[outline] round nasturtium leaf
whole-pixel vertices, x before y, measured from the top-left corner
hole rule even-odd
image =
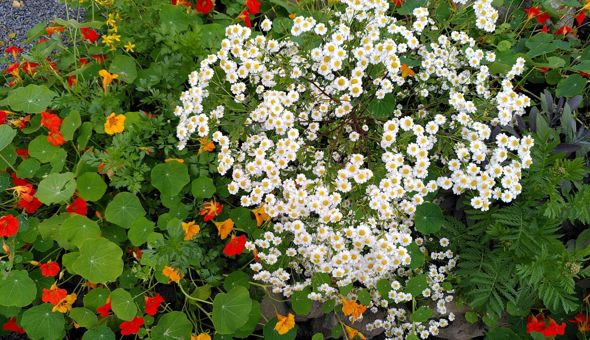
[[[49,105],[56,94],[55,92],[50,90],[47,86],[30,84],[24,87],[21,87],[11,91],[7,98],[7,101],[11,108],[16,111],[30,113],[39,113],[45,110]]]
[[[422,274],[411,278],[406,282],[405,289],[406,292],[412,294],[413,297],[419,297],[424,289],[428,288],[427,276]]]
[[[131,242],[134,246],[140,246],[146,242],[147,242],[147,238],[150,233],[154,230],[155,223],[142,216],[137,219],[132,223],[128,232],[128,237]]]
[[[103,325],[95,328],[90,329],[83,334],[82,340],[115,340],[116,338],[114,332],[108,327]]]
[[[443,214],[439,206],[433,203],[425,202],[416,208],[415,217],[415,226],[418,231],[424,234],[429,234],[437,232],[440,230],[445,221]]]
[[[31,158],[21,162],[17,168],[16,175],[20,178],[33,178],[36,173],[39,170],[40,166],[40,162],[35,159]]]
[[[249,314],[252,308],[252,302],[247,289],[241,286],[237,286],[227,293],[220,293],[216,295],[213,304],[213,318],[212,318],[215,329],[218,334],[232,334],[238,329],[245,325],[249,318]]]
[[[135,59],[127,55],[119,54],[114,57],[112,62],[109,68],[109,72],[117,74],[119,76],[118,79],[127,83],[132,83],[137,76],[136,62]]]
[[[573,74],[559,81],[557,85],[556,92],[556,96],[561,97],[573,97],[582,93],[587,85],[588,81],[587,79],[578,74]]]
[[[312,309],[313,303],[308,297],[308,296],[311,291],[308,287],[303,290],[294,292],[291,297],[292,307],[295,312],[299,315],[306,315],[310,313]]]
[[[21,325],[25,330],[29,338],[35,340],[39,339],[50,340],[60,340],[65,338],[65,319],[63,314],[56,312],[52,312],[53,305],[46,303],[32,307],[24,312],[21,321]]]
[[[189,183],[190,179],[186,165],[175,161],[165,163],[156,165],[152,170],[151,175],[151,184],[158,189],[162,193],[160,194],[168,196],[177,195],[182,190],[185,185]]]
[[[241,286],[245,288],[249,288],[250,284],[249,282],[250,280],[250,276],[244,272],[239,270],[231,273],[225,278],[224,282],[224,286],[225,290],[229,291],[233,289],[234,287]]]
[[[160,318],[157,325],[152,328],[152,338],[155,339],[190,339],[192,330],[192,324],[183,312],[174,311],[166,314],[161,317]]]
[[[207,177],[201,177],[192,181],[191,188],[191,192],[195,198],[211,198],[215,194],[216,190],[215,184],[211,178]]]
[[[83,307],[74,307],[70,312],[69,316],[77,323],[82,327],[89,328],[95,326],[98,321],[98,319],[95,313],[88,309]]]
[[[74,174],[70,172],[67,172],[62,174],[50,174],[39,183],[38,189],[36,196],[41,202],[47,205],[64,202],[71,198],[75,191],[76,187],[76,181],[74,178]]]
[[[35,282],[30,278],[26,270],[13,270],[5,277],[0,276],[0,306],[6,306],[23,307],[29,305],[36,298],[37,288]]]
[[[232,336],[239,338],[247,338],[254,333],[255,330],[261,317],[261,309],[260,304],[257,300],[252,300],[252,308],[249,314],[249,318],[245,325],[238,329]]]
[[[106,288],[94,288],[84,295],[83,300],[84,306],[90,310],[94,310],[100,306],[105,304],[109,296],[110,291]]]
[[[59,154],[61,149],[53,145],[47,141],[47,137],[43,135],[39,135],[33,140],[29,144],[29,152],[30,156],[39,160],[40,162],[45,163],[49,162],[53,159]]]
[[[3,125],[0,125],[0,151],[10,144],[16,135],[16,130],[13,129],[9,126],[5,124],[1,124]]]
[[[79,112],[74,110],[69,112],[69,113],[64,119],[60,128],[60,130],[65,140],[69,141],[73,140],[74,132],[80,127],[81,123],[81,118]]]
[[[67,249],[72,249],[74,246],[79,248],[86,239],[99,238],[101,234],[100,228],[96,222],[87,218],[87,217],[76,214],[72,214],[65,220],[57,233],[56,240],[61,247]]]
[[[123,259],[122,261],[123,252],[119,246],[108,240],[100,238],[101,239],[88,239],[81,244],[79,256],[73,264],[74,271],[89,281],[96,283],[103,283],[115,281],[121,274],[123,270]]]
[[[415,311],[410,315],[410,320],[413,322],[424,322],[428,321],[429,318],[432,317],[433,312],[430,308],[426,306],[422,306]]]
[[[77,177],[77,190],[79,194],[84,200],[89,201],[98,201],[104,194],[106,192],[107,186],[106,184],[100,175],[94,172],[87,172]]]
[[[130,293],[123,289],[117,288],[110,294],[111,300],[111,304],[113,312],[120,319],[128,321],[133,319],[137,313],[137,307]]]
[[[113,200],[109,203],[105,211],[105,216],[106,220],[125,228],[129,228],[131,223],[140,217],[144,216],[146,213],[136,195],[128,192],[121,192],[115,196]]]
[[[256,229],[257,227],[256,221],[253,216],[252,212],[248,209],[243,207],[240,207],[233,209],[229,212],[229,216],[235,224],[236,228],[238,228],[249,232]]]

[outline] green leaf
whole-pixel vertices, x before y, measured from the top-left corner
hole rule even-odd
[[[371,302],[371,298],[370,293],[365,289],[361,289],[357,294],[358,301],[363,305],[368,306]]]
[[[140,246],[147,242],[147,238],[150,233],[153,232],[155,223],[142,216],[138,218],[132,223],[128,232],[128,237],[131,242],[134,246]]]
[[[156,165],[151,172],[151,184],[155,187],[163,194],[161,195],[171,196],[178,195],[185,185],[189,183],[190,179],[186,165],[175,161],[165,163]]]
[[[410,320],[413,322],[424,322],[428,321],[429,318],[432,317],[432,311],[429,307],[423,306],[414,311],[410,316]]]
[[[40,166],[40,162],[35,159],[31,158],[25,160],[21,162],[17,168],[16,175],[20,178],[33,178],[36,173],[39,170]]]
[[[308,315],[311,311],[313,306],[313,302],[307,297],[311,291],[308,287],[300,291],[296,291],[292,294],[291,299],[291,305],[296,314],[301,315]]]
[[[478,320],[478,314],[472,311],[467,311],[464,316],[466,320],[467,321],[472,324],[476,323]]]
[[[36,284],[29,276],[27,270],[14,270],[9,272],[7,276],[0,277],[0,301],[0,306],[8,306],[23,307],[32,303],[36,296],[37,290]]]
[[[557,45],[551,44],[554,39],[553,34],[543,33],[538,33],[529,39],[525,41],[525,46],[529,48],[527,55],[532,58],[552,52],[559,48]]]
[[[7,98],[7,101],[11,108],[16,111],[30,113],[39,113],[45,110],[50,104],[52,100],[57,94],[44,85],[36,85],[32,84],[25,87],[20,87],[10,92]]]
[[[190,339],[192,330],[192,324],[183,312],[173,311],[162,316],[159,320],[157,325],[153,327],[151,337],[154,339],[169,339],[173,340],[182,339]]]
[[[573,97],[582,93],[584,90],[588,81],[587,79],[578,74],[573,74],[559,81],[557,85],[556,92],[556,96],[561,97]]]
[[[588,73],[590,73],[590,60],[585,59],[587,60],[581,60],[580,64],[578,64],[572,67],[572,69],[583,72]]]
[[[100,228],[96,222],[78,214],[71,214],[62,224],[57,234],[55,239],[61,247],[70,250],[74,246],[79,248],[82,244],[82,243],[88,239],[99,238],[101,234]]]
[[[60,148],[53,145],[47,141],[47,137],[43,135],[39,135],[34,140],[29,143],[29,152],[30,156],[36,158],[41,162],[46,163],[51,161],[59,154]]]
[[[78,149],[85,149],[90,138],[92,134],[93,128],[93,126],[91,122],[85,122],[81,125],[77,140],[76,141],[78,145]]]
[[[89,201],[98,201],[103,196],[107,189],[107,185],[106,184],[100,175],[94,172],[87,172],[77,177],[77,190],[79,194],[84,200]]]
[[[421,267],[424,263],[426,259],[426,257],[422,251],[421,251],[419,246],[415,243],[411,243],[409,247],[407,247],[409,254],[411,258],[410,268],[412,269],[416,269]]]
[[[415,217],[415,226],[418,231],[424,234],[429,234],[437,232],[440,230],[444,222],[445,222],[443,214],[440,208],[436,204],[425,202],[416,208]]]
[[[167,5],[162,6],[160,14],[160,22],[163,28],[167,31],[184,31],[189,27],[191,20],[182,6]]]
[[[120,54],[115,56],[109,68],[109,72],[119,75],[118,79],[127,83],[132,83],[136,79],[137,75],[136,63],[135,59],[129,56]]]
[[[111,304],[113,312],[120,319],[128,321],[133,319],[137,313],[137,307],[133,300],[133,298],[130,293],[123,289],[117,288],[110,294],[111,300]]]
[[[99,307],[105,304],[110,293],[107,288],[94,288],[84,295],[83,302],[85,307],[91,310],[95,310]]]
[[[421,296],[423,290],[427,288],[428,288],[427,276],[423,274],[411,278],[406,282],[405,289],[406,292],[412,294],[413,297],[417,297]]]
[[[70,312],[69,316],[77,323],[82,327],[89,328],[93,327],[97,324],[98,320],[97,316],[93,312],[86,308],[82,307],[74,307]]]
[[[216,190],[215,184],[211,178],[207,177],[201,177],[192,181],[191,188],[191,192],[195,198],[211,198],[215,194]]]
[[[387,299],[390,291],[392,290],[390,281],[386,279],[382,279],[378,281],[377,280],[376,286],[378,291],[382,298],[383,298]]]
[[[0,151],[10,144],[16,135],[16,130],[13,129],[9,126],[5,124],[1,124],[3,125],[0,125]]]
[[[393,113],[395,109],[396,103],[395,95],[390,93],[386,95],[382,100],[377,99],[372,101],[367,108],[367,110],[373,118],[385,120],[389,118]]]
[[[251,212],[248,208],[239,207],[230,211],[229,216],[234,222],[237,229],[238,228],[249,232],[257,228],[256,221],[252,216]]]
[[[249,318],[245,325],[238,329],[232,336],[239,338],[246,338],[253,334],[260,320],[261,316],[261,311],[260,304],[257,300],[252,300],[252,308],[249,314]]]
[[[35,306],[25,311],[22,316],[21,325],[25,330],[29,337],[34,340],[38,339],[51,340],[60,340],[65,338],[65,319],[63,314],[52,312],[52,305],[47,303]]]
[[[65,140],[69,141],[73,140],[74,132],[79,128],[81,124],[81,120],[79,112],[75,110],[73,110],[64,118],[61,126],[60,130]]]
[[[84,278],[95,283],[103,283],[115,281],[121,274],[123,270],[123,262],[122,258],[123,254],[121,248],[114,243],[105,239],[88,239],[81,244],[80,251],[80,255],[73,265],[73,269]]]
[[[245,325],[248,320],[250,312],[252,308],[252,301],[249,296],[248,290],[241,286],[239,286],[234,288],[227,293],[220,293],[216,295],[213,304],[213,316],[212,318],[214,326],[218,334],[231,334],[244,325]]]
[[[70,199],[74,193],[76,188],[76,182],[74,178],[74,174],[70,172],[60,174],[50,174],[39,183],[38,189],[36,196],[41,202],[47,205],[55,203],[63,203]]]
[[[234,271],[227,276],[224,281],[224,287],[226,291],[229,291],[236,287],[241,286],[245,288],[249,288],[250,284],[249,285],[250,277],[250,276],[242,271]]]
[[[141,217],[146,213],[136,195],[128,192],[121,192],[115,196],[113,200],[108,204],[104,214],[107,221],[116,224],[125,228],[129,228],[129,224]]]
[[[14,164],[17,158],[16,149],[14,145],[10,144],[1,151],[0,152],[0,164],[0,171],[4,171],[5,170]]]
[[[106,326],[103,325],[89,330],[85,332],[82,338],[82,340],[116,340],[116,339],[115,335],[111,329]]]

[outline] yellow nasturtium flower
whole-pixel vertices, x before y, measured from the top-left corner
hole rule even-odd
[[[353,321],[358,319],[366,310],[365,306],[356,302],[356,300],[349,300],[345,298],[342,298],[342,311],[345,316],[351,316],[353,317]]]
[[[211,336],[209,334],[205,333],[201,333],[197,335],[191,335],[191,340],[211,340]]]
[[[104,129],[107,134],[111,135],[123,132],[125,127],[124,125],[126,118],[126,116],[122,114],[118,115],[115,115],[115,113],[111,113],[107,118],[105,123],[104,125]]]
[[[346,333],[347,333],[348,339],[353,339],[356,337],[357,337],[362,340],[365,340],[366,338],[364,335],[357,330],[347,325],[344,325]]]
[[[269,220],[270,220],[270,216],[266,213],[264,206],[261,206],[261,207],[254,209],[252,209],[253,214],[255,215],[257,226],[259,227],[265,222]]]
[[[191,222],[182,223],[182,228],[184,232],[185,236],[184,235],[184,240],[188,241],[189,240],[193,240],[200,231],[200,226],[194,223],[196,222],[192,221],[189,221]]]
[[[220,222],[213,221],[216,226],[218,230],[219,235],[222,240],[226,238],[232,232],[234,227],[234,223],[232,219],[230,218]]]
[[[200,138],[199,140],[200,146],[198,154],[199,152],[199,154],[203,152],[213,152],[215,149],[215,144],[210,140],[206,138]]]
[[[68,295],[52,308],[52,312],[66,313],[72,309],[72,304],[76,301],[77,297],[78,296],[74,293]]]
[[[277,332],[279,335],[283,335],[287,333],[295,326],[295,322],[294,315],[290,313],[287,313],[289,314],[285,316],[280,314],[277,314],[277,322],[274,328]]]
[[[171,281],[178,283],[182,277],[181,273],[176,269],[172,267],[168,266],[165,266],[162,272],[164,276],[168,277],[170,280]]]
[[[116,79],[119,77],[118,75],[113,73],[114,74],[109,73],[106,69],[103,69],[99,71],[99,76],[103,77],[102,83],[103,89],[105,93],[107,93],[109,85]]]

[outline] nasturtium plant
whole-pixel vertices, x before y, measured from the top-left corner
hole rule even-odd
[[[213,321],[216,331],[220,334],[232,334],[241,327],[245,325],[249,318],[249,314],[252,308],[252,302],[247,289],[241,286],[237,286],[225,293],[217,294],[213,302]]]
[[[41,202],[47,205],[66,202],[68,200],[73,196],[76,188],[75,174],[68,172],[65,173],[57,174],[53,173],[44,178],[39,184],[36,196]]]
[[[87,239],[82,243],[78,257],[73,264],[73,268],[77,274],[90,281],[96,283],[103,283],[115,281],[121,274],[123,270],[123,253],[120,247],[114,243],[103,238],[96,238],[94,239]]]
[[[138,218],[143,217],[146,213],[138,197],[134,194],[127,192],[119,192],[109,203],[105,211],[105,216],[106,220],[125,228],[129,228],[132,222]]]

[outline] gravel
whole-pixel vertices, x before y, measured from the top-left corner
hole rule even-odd
[[[41,22],[48,23],[57,18],[67,18],[67,11],[65,6],[57,0],[15,0],[23,5],[19,8],[13,7],[13,0],[0,0],[0,46],[4,45],[3,47],[14,45],[24,48],[31,46],[25,42],[28,30]],[[76,10],[70,9],[70,18],[77,18]]]

